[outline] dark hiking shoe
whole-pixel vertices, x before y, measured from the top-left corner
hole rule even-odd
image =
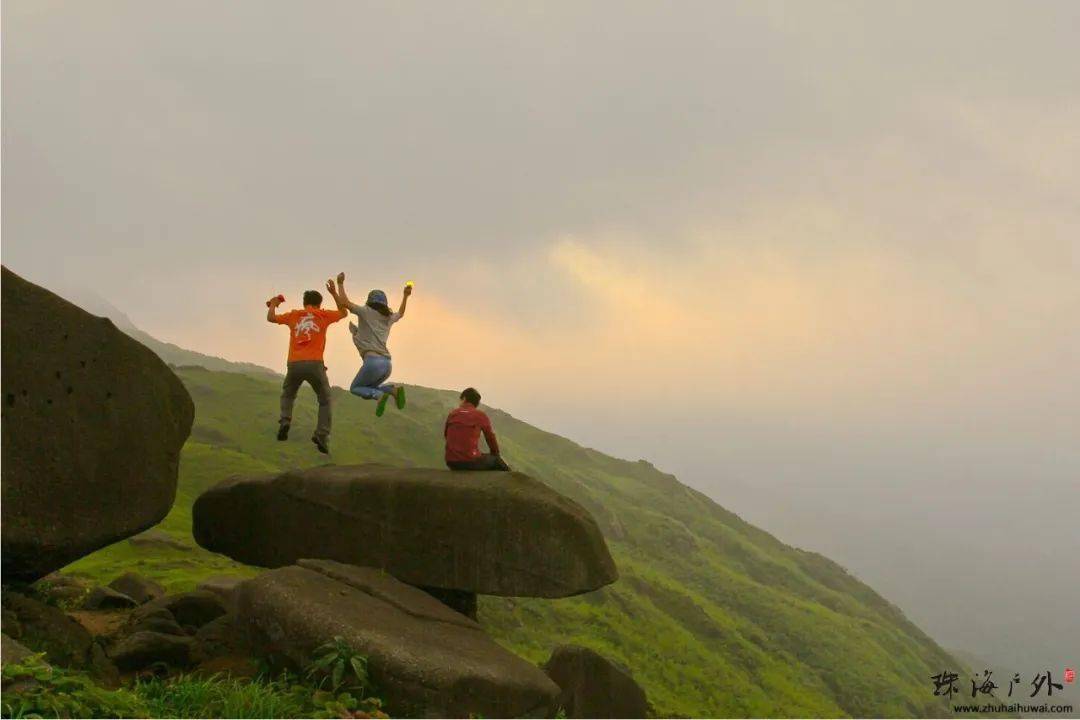
[[[406,401],[405,386],[398,386],[396,390],[396,394],[395,399],[396,406],[399,410],[403,410],[406,405]]]
[[[316,446],[319,452],[325,454],[329,454],[329,450],[328,443],[326,438],[320,438],[317,436],[312,436],[311,440]]]
[[[377,417],[382,417],[385,411],[387,403],[391,395],[384,393],[379,399],[377,403],[375,413]]]
[[[290,428],[290,424],[281,424],[278,431],[277,436],[277,441],[283,441],[287,440]]]

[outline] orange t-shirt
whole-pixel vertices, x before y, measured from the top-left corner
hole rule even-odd
[[[303,310],[295,310],[279,315],[275,315],[274,322],[287,325],[291,329],[288,362],[305,361],[322,361],[326,342],[326,329],[333,323],[347,316],[347,310],[327,310],[310,306],[306,306]]]

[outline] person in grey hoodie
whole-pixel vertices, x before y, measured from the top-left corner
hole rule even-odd
[[[408,283],[404,288],[402,301],[397,312],[391,312],[386,295],[381,289],[369,292],[365,305],[359,305],[350,301],[344,287],[345,275],[342,271],[337,277],[337,291],[345,307],[356,316],[356,323],[350,322],[349,327],[354,343],[362,358],[362,365],[350,387],[350,392],[362,398],[377,401],[376,415],[382,417],[388,401],[392,396],[398,409],[404,409],[406,401],[404,386],[387,383],[392,371],[392,359],[387,344],[391,327],[403,317],[406,311],[408,299],[412,292],[412,284]]]

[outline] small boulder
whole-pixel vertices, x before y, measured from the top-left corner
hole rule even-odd
[[[107,587],[96,587],[87,596],[82,605],[82,608],[88,610],[98,610],[121,609],[135,607],[137,603],[129,596]]]
[[[643,718],[648,716],[648,704],[645,693],[630,675],[602,656],[588,648],[572,645],[557,647],[544,667],[544,671],[560,688],[559,703],[568,718]]]
[[[83,626],[59,609],[15,592],[5,591],[0,597],[4,608],[14,615],[21,631],[20,642],[34,651],[46,653],[46,659],[50,664],[79,668],[86,666],[92,643],[91,635]]]
[[[32,582],[93,551],[151,527],[165,517],[174,502],[180,450],[195,418],[193,401],[178,377],[149,349],[116,328],[111,321],[94,315],[3,268],[0,286],[2,317],[2,425],[3,482],[0,488],[3,581]]]
[[[34,594],[48,603],[68,607],[79,604],[83,600],[93,587],[90,583],[80,578],[60,573],[50,573],[33,584]]]
[[[563,597],[595,590],[618,579],[616,568],[600,531],[591,515],[583,507],[522,473],[459,473],[433,469],[388,467],[380,465],[338,466],[331,465],[267,476],[236,476],[201,494],[193,506],[193,533],[198,544],[244,563],[274,568],[295,563],[302,558],[319,558],[379,568],[412,585],[496,595],[547,597]]]
[[[0,665],[16,664],[31,656],[34,653],[17,641],[11,638],[6,634],[0,633]]]
[[[109,584],[110,588],[129,597],[140,605],[164,596],[166,591],[161,584],[133,572],[128,572],[116,578]]]
[[[150,602],[140,608],[147,613],[160,609],[168,610],[179,625],[183,627],[191,627],[197,629],[226,613],[227,609],[223,600],[217,594],[204,590],[197,590],[189,592],[168,595]]]
[[[87,670],[97,682],[105,687],[113,689],[120,687],[120,675],[118,669],[99,642],[95,640],[88,655]]]
[[[142,631],[148,631],[176,635],[185,635],[186,633],[176,620],[171,611],[163,607],[148,607],[144,605],[132,612],[127,623],[126,634]]]
[[[407,716],[434,717],[544,717],[553,715],[558,688],[539,668],[507,651],[490,639],[476,623],[455,612],[422,591],[373,568],[360,568],[327,561],[303,561],[301,565],[269,571],[241,585],[238,594],[237,627],[256,652],[272,655],[295,669],[306,667],[318,647],[340,635],[355,651],[367,657],[369,673],[392,714]]]
[[[191,637],[173,635],[148,631],[139,631],[121,638],[110,650],[109,655],[112,661],[120,670],[127,671],[143,669],[159,663],[175,668],[186,668],[191,666],[193,658],[194,641]]]
[[[234,615],[223,615],[207,623],[196,632],[195,639],[200,651],[200,657],[205,659],[235,654],[239,654],[243,644],[236,629]]]

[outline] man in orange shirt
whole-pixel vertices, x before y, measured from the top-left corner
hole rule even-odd
[[[312,441],[321,453],[329,454],[328,439],[331,427],[331,390],[323,360],[327,327],[348,315],[347,311],[332,281],[328,281],[326,287],[337,305],[337,310],[325,310],[321,308],[322,296],[318,291],[310,290],[303,294],[304,309],[277,315],[276,308],[284,301],[280,295],[268,301],[267,320],[272,323],[287,325],[291,331],[286,376],[284,381],[280,404],[281,410],[277,439],[282,442],[288,438],[294,404],[300,385],[305,381],[309,383],[317,395],[319,406],[317,426]]]

